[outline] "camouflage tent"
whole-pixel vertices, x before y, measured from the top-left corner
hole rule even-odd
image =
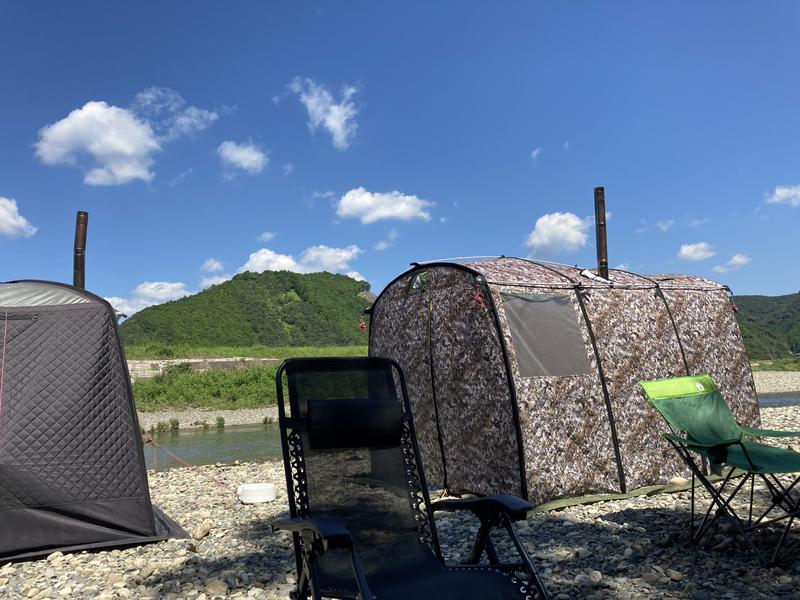
[[[389,284],[373,304],[370,332],[370,355],[394,358],[405,370],[427,479],[455,492],[516,493],[538,503],[554,498],[594,492],[621,492],[661,482],[684,469],[657,433],[663,426],[636,383],[641,380],[707,372],[714,377],[741,423],[758,427],[760,416],[750,367],[726,287],[712,281],[683,275],[645,276],[612,269],[608,281],[597,277],[594,271],[522,259],[502,258],[417,264]]]

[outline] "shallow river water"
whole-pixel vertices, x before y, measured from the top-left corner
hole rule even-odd
[[[277,424],[256,425],[231,426],[220,429],[195,429],[155,433],[153,437],[157,443],[189,463],[197,465],[217,463],[232,463],[237,460],[243,462],[282,458],[279,429]],[[155,451],[151,444],[145,444],[144,448],[146,468],[159,470],[176,467],[185,466],[179,461],[160,449]]]
[[[199,465],[204,464],[256,461],[282,458],[279,429],[277,424],[232,426],[221,429],[200,430],[196,429],[157,433],[153,436],[157,443],[189,463]],[[152,445],[146,444],[144,449],[147,468],[161,470],[185,465],[162,450],[154,451]],[[800,405],[800,394],[791,393],[787,394],[762,394],[759,401],[761,407],[774,407]]]

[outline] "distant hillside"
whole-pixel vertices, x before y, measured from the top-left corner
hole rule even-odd
[[[739,308],[737,316],[745,341],[750,359],[764,359],[786,357],[793,352],[800,353],[800,293],[781,296],[735,296],[735,302]]]
[[[344,275],[325,273],[301,274],[283,271],[266,271],[262,273],[243,273],[226,282],[211,287],[195,295],[144,309],[121,324],[120,331],[125,344],[137,344],[152,342],[206,346],[299,346],[366,345],[368,333],[358,328],[364,309],[370,305],[368,283],[357,281]]]

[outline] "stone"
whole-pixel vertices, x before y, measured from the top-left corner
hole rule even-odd
[[[139,573],[139,577],[143,579],[149,577],[158,569],[158,565],[155,563],[149,563],[140,569]]]
[[[670,579],[671,580],[675,582],[679,582],[683,580],[683,574],[673,569],[667,569],[666,572],[667,575]]]
[[[201,540],[209,534],[213,527],[213,522],[210,520],[205,520],[199,524],[192,529],[191,535],[194,540]]]
[[[668,481],[668,485],[674,487],[679,487],[684,486],[689,484],[689,480],[683,477],[677,476],[672,478]]]
[[[227,594],[228,589],[228,585],[224,581],[220,579],[210,579],[206,584],[205,589],[205,593],[212,597],[214,596]]]

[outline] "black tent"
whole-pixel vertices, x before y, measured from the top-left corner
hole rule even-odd
[[[58,550],[69,551],[138,544],[186,535],[182,529],[151,504],[139,427],[113,308],[101,298],[77,288],[51,282],[21,281],[0,284],[0,562],[39,557]]]

